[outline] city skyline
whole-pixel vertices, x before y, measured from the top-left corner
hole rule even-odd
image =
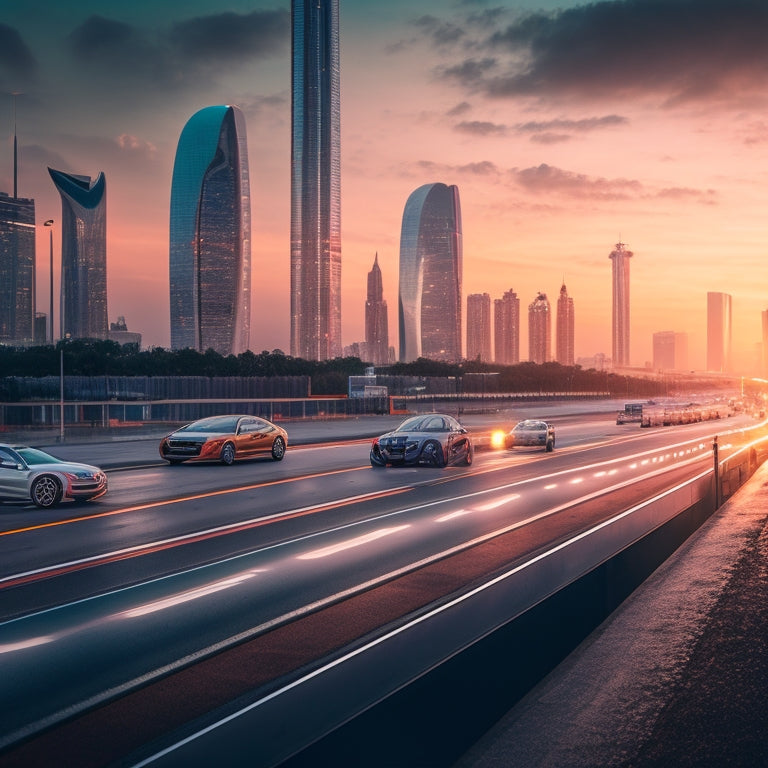
[[[190,348],[203,353],[210,348],[223,355],[243,353],[249,348],[251,273],[250,184],[245,122],[241,109],[232,106],[220,105],[203,108],[190,117],[180,135],[175,159],[171,192],[169,266],[171,349]]]
[[[420,184],[436,177],[461,187],[465,250],[464,295],[492,290],[501,281],[525,297],[567,275],[569,291],[581,298],[575,357],[610,354],[611,281],[605,246],[625,238],[639,256],[632,269],[631,364],[641,366],[652,360],[652,334],[665,326],[688,333],[691,368],[706,368],[706,293],[716,288],[733,295],[734,366],[751,363],[768,297],[763,255],[767,232],[762,191],[768,174],[768,129],[762,116],[765,52],[750,33],[765,21],[760,2],[661,2],[648,15],[643,2],[459,5],[395,0],[385,8],[359,2],[346,3],[341,10],[342,200],[344,254],[342,339],[345,344],[364,338],[364,308],[358,300],[374,251],[379,253],[386,299],[396,302],[399,225],[403,198]],[[48,312],[47,237],[41,237],[43,220],[54,219],[57,285],[60,256],[59,204],[45,169],[103,169],[110,180],[108,260],[110,322],[121,314],[149,345],[170,346],[168,315],[168,212],[174,146],[187,117],[208,103],[240,104],[247,119],[253,179],[254,272],[269,280],[258,301],[254,290],[251,349],[289,349],[290,95],[290,14],[287,6],[260,2],[167,4],[88,2],[70,8],[42,0],[34,5],[12,4],[0,19],[0,90],[17,96],[21,194],[37,201],[37,308]],[[9,148],[0,157],[0,192],[13,190],[10,148],[12,97],[7,95],[3,122]],[[397,318],[388,318],[393,339]]]

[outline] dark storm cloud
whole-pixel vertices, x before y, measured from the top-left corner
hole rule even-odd
[[[465,31],[460,27],[450,22],[443,22],[433,16],[425,15],[415,20],[414,25],[431,38],[433,43],[439,46],[456,43],[465,35]]]
[[[486,58],[472,58],[444,69],[442,73],[468,87],[497,96],[533,95],[537,96],[614,97],[623,95],[658,94],[668,103],[735,96],[739,91],[762,88],[768,69],[768,47],[764,42],[768,23],[768,4],[763,0],[604,0],[556,12],[528,14],[489,36],[482,43]]]
[[[7,81],[7,87],[14,88],[16,80],[26,81],[34,78],[37,73],[37,61],[17,30],[0,22],[0,71],[1,83]]]
[[[555,130],[577,132],[587,132],[604,128],[625,125],[629,122],[627,118],[617,115],[608,115],[601,117],[585,118],[576,120],[570,119],[557,119],[545,121],[531,121],[514,126],[518,131],[535,133],[542,132],[547,132]]]
[[[193,82],[201,71],[229,67],[235,59],[244,63],[273,54],[283,48],[289,41],[290,15],[286,10],[260,11],[247,14],[224,13],[184,20],[165,30],[148,30],[96,15],[90,17],[68,36],[70,50],[75,59],[92,69],[101,66],[103,75],[116,74],[127,80],[141,81],[150,75],[152,84]]]
[[[205,59],[222,61],[245,57],[250,58],[262,57],[279,51],[288,43],[290,31],[290,13],[286,10],[256,11],[246,14],[225,13],[192,19],[176,24],[170,32],[170,41],[181,53],[189,57],[201,57]]]

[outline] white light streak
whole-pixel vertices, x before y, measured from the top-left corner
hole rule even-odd
[[[347,550],[367,544],[387,536],[389,536],[411,527],[410,525],[402,525],[377,530],[351,539],[297,556],[297,559],[302,560],[316,559],[331,556]]]

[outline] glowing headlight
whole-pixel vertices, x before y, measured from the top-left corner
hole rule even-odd
[[[505,447],[506,441],[506,436],[504,431],[500,430],[496,430],[491,433],[491,447],[496,449]]]

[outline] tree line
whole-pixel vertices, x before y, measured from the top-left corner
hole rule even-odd
[[[345,357],[324,361],[312,361],[290,356],[278,349],[256,353],[249,351],[236,355],[222,355],[211,349],[201,353],[191,349],[173,350],[156,347],[141,351],[135,343],[122,345],[112,340],[74,339],[47,346],[19,347],[0,346],[0,377],[38,377],[59,375],[62,356],[66,375],[93,376],[200,376],[213,377],[246,376],[310,376],[312,395],[343,395],[348,392],[348,376],[363,375],[369,364],[356,357]],[[602,392],[618,397],[650,397],[660,394],[661,383],[652,377],[628,376],[551,362],[543,364],[525,362],[509,366],[473,361],[448,363],[421,358],[417,361],[376,367],[375,373],[390,376],[429,377],[453,377],[461,380],[460,392]]]

